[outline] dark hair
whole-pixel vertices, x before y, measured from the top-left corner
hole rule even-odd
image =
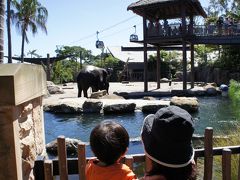
[[[129,137],[128,133],[124,127],[114,121],[106,120],[107,121],[103,121],[93,129],[90,135],[90,145],[93,152],[98,159],[103,162],[107,165],[110,165],[114,163],[118,160],[120,156],[124,154],[126,150],[129,145]]]
[[[152,167],[150,171],[146,173],[147,176],[158,175],[162,175],[168,180],[178,180],[176,179],[183,180],[195,180],[197,179],[196,166],[194,163],[191,163],[184,167],[180,168],[172,168],[161,165],[157,163],[152,160]]]

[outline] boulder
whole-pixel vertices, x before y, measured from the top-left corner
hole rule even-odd
[[[103,91],[93,92],[92,93],[90,96],[90,98],[95,99],[99,99],[107,94],[107,91],[105,90],[101,90]]]
[[[126,99],[124,97],[114,94],[108,94],[106,95],[105,95],[99,99]]]
[[[53,83],[54,82],[48,81],[47,82],[47,89],[50,95],[51,94],[62,94],[65,92],[61,89],[63,88],[61,88]]]
[[[157,99],[151,96],[144,96],[143,99],[146,100],[155,100]]]
[[[122,104],[117,104],[105,105],[103,109],[105,115],[106,114],[121,113],[133,113],[135,111],[136,105],[135,103],[124,103]]]
[[[83,111],[84,110],[80,107],[74,105],[73,107],[71,104],[66,103],[66,105],[64,102],[63,104],[59,104],[53,105],[44,106],[44,111],[46,111],[56,113],[82,113]]]
[[[195,97],[179,97],[175,96],[171,98],[170,105],[174,105],[184,109],[189,112],[197,112],[199,107],[198,99]]]
[[[210,96],[218,95],[216,94],[218,93],[216,87],[216,86],[212,85],[214,84],[208,84],[203,88],[206,90],[206,94]]]
[[[83,111],[83,113],[100,113],[101,109],[102,111],[103,103],[101,101],[93,99],[88,99],[83,103],[82,107]]]
[[[56,113],[81,113],[83,112],[82,105],[84,101],[85,103],[86,98],[81,98],[83,99],[77,98],[65,98],[67,99],[57,100],[59,101],[54,101],[47,103],[44,104],[43,109],[44,111]]]
[[[65,139],[66,145],[67,155],[76,155],[77,153],[77,147],[80,142],[80,144],[84,143],[80,140],[76,139],[67,138]],[[51,142],[46,145],[46,151],[50,154],[56,156],[58,152],[57,151],[57,139]]]
[[[142,108],[142,112],[145,113],[150,113],[155,114],[159,109],[167,106],[168,105],[160,104],[146,104],[148,105],[143,105]]]

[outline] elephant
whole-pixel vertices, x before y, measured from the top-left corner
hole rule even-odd
[[[83,90],[84,97],[88,98],[87,91],[89,88],[90,87],[92,88],[92,92],[96,92],[99,90],[106,90],[108,94],[109,86],[108,77],[108,73],[106,69],[90,65],[88,65],[83,68],[82,68],[77,77],[78,91],[78,97],[81,97],[81,94]]]

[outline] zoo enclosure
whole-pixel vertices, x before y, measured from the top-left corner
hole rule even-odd
[[[85,168],[87,161],[91,158],[86,158],[85,151],[85,144],[78,144],[78,158],[67,158],[66,152],[66,148],[65,139],[63,136],[59,136],[57,141],[58,143],[58,159],[54,159],[50,160],[39,157],[39,159],[35,161],[34,172],[36,180],[52,180],[54,176],[60,175],[60,180],[67,180],[69,175],[78,174],[80,180],[86,180],[85,173]],[[240,154],[240,146],[213,147],[213,128],[206,128],[204,138],[204,148],[200,149],[195,149],[195,161],[197,165],[197,169],[199,167],[198,163],[199,158],[204,158],[204,162],[203,166],[204,166],[202,175],[204,180],[211,180],[213,175],[214,168],[213,167],[213,156],[222,156],[222,180],[231,180],[231,162],[232,154]],[[123,162],[130,167],[134,172],[134,163],[145,163],[145,171],[149,169],[150,165],[149,160],[144,154],[130,154],[132,155],[127,155],[123,158]],[[239,160],[238,175],[238,179],[240,179],[240,162]]]

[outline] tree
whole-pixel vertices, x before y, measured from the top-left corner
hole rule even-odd
[[[42,56],[36,53],[37,50],[36,49],[34,50],[28,50],[30,51],[26,54],[29,55],[31,56],[32,59],[35,55],[35,57],[40,58]]]
[[[4,51],[3,53],[4,45],[4,18],[5,2],[4,0],[0,0],[0,64],[3,63]]]
[[[13,3],[16,10],[16,11],[13,16],[13,20],[16,24],[17,29],[19,30],[22,36],[21,58],[21,62],[25,61],[24,60],[24,44],[26,40],[27,44],[29,41],[27,35],[27,30],[28,32],[29,28],[34,36],[37,32],[38,28],[42,29],[47,35],[47,31],[46,24],[48,16],[48,12],[46,8],[41,5],[37,0],[22,0],[19,2],[16,0],[14,0]]]
[[[13,11],[11,11],[11,5],[12,1],[11,0],[7,0],[7,27],[8,43],[8,63],[12,63],[12,48],[11,33],[11,15]]]

